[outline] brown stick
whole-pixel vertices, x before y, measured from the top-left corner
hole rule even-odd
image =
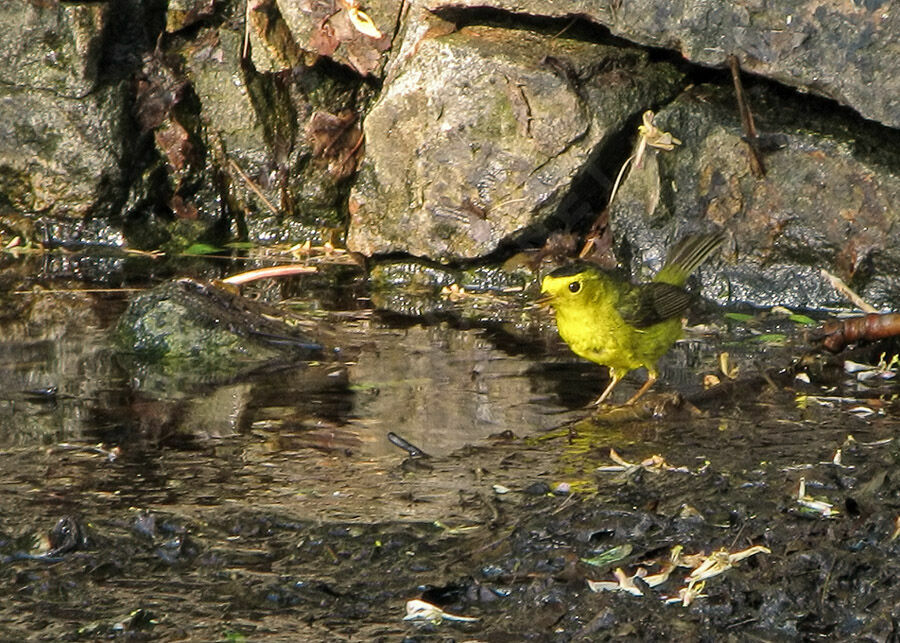
[[[256,184],[240,167],[233,159],[228,159],[229,163],[233,168],[245,182],[248,187],[259,197],[274,214],[279,214],[279,210],[271,203]]]
[[[756,178],[760,179],[764,177],[766,173],[759,144],[758,135],[751,110],[745,94],[740,76],[740,67],[738,59],[735,55],[729,55],[728,60],[733,80],[745,141],[750,149],[750,163],[751,171]]]

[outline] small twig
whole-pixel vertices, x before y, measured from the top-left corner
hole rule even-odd
[[[388,440],[394,445],[406,451],[410,457],[417,458],[430,458],[429,454],[428,454],[421,449],[395,433],[389,432],[387,435]]]
[[[611,205],[617,193],[626,170],[629,165],[636,157],[633,155],[627,158],[621,167],[613,186],[607,206]]]
[[[13,295],[33,295],[38,294],[43,295],[66,294],[86,294],[109,293],[123,293],[141,291],[146,290],[146,288],[85,288],[83,289],[42,289],[37,291],[33,290],[17,290],[12,292]]]
[[[671,151],[683,142],[669,132],[659,129],[654,123],[655,113],[649,109],[642,114],[642,124],[638,127],[639,139],[636,151],[624,161],[615,181],[604,211],[609,211],[621,183],[629,166],[633,166],[640,170],[643,166],[643,160],[648,148],[667,151]],[[579,259],[585,257],[591,251],[595,240],[589,237],[579,255]]]
[[[249,28],[251,5],[251,0],[245,0],[245,14],[244,33],[242,50],[241,55],[241,60],[247,60],[249,53],[250,39]]]
[[[579,18],[576,16],[558,32],[552,36],[551,40],[558,39],[568,30],[574,25],[575,25]]]
[[[625,161],[621,167],[613,186],[605,210],[608,210],[612,204],[627,169],[636,156],[631,154]],[[593,249],[597,238],[591,235],[586,241],[578,256],[580,258],[586,257]]]
[[[827,271],[824,267],[820,272],[831,284],[835,289],[846,297],[861,310],[867,313],[878,313],[877,309],[870,305],[851,289],[847,285],[843,280]]]
[[[279,214],[279,210],[271,203],[255,183],[237,164],[233,159],[229,159],[229,163],[247,184],[250,189],[257,195],[274,214]]]
[[[738,59],[735,55],[729,55],[728,60],[733,80],[745,141],[750,149],[750,163],[751,171],[756,178],[760,179],[764,177],[766,173],[759,144],[759,140],[752,113],[744,91],[740,75],[740,67]]]
[[[347,162],[354,158],[355,154],[357,153],[361,146],[364,139],[364,135],[361,130],[357,141],[353,147],[343,160],[340,163],[339,167],[342,167],[347,164]]]

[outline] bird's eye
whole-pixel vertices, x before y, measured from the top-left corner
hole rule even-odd
[[[568,288],[572,293],[576,293],[580,291],[581,287],[581,283],[577,281],[576,281],[569,283]]]

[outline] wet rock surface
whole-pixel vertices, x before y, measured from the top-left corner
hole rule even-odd
[[[110,22],[111,6],[105,3],[71,3],[52,0],[48,2],[6,3],[0,8],[0,24],[5,25],[0,34],[0,56],[4,61],[0,74],[2,85],[31,88],[70,98],[82,98],[92,92],[97,82],[98,68],[103,46],[104,31]]]
[[[73,98],[27,88],[0,88],[0,184],[6,208],[35,216],[50,212],[59,219],[81,219],[91,215],[115,215],[114,205],[122,200],[124,192],[124,169],[126,149],[122,137],[126,122],[123,106],[127,94],[125,85],[101,87],[85,97]]]
[[[720,262],[701,269],[706,295],[723,304],[743,302],[762,307],[778,305],[805,308],[840,307],[844,298],[821,271],[835,273],[874,305],[891,307],[897,300],[900,287],[895,278],[900,262],[893,204],[900,196],[896,174],[898,137],[896,131],[879,128],[849,130],[841,119],[811,113],[794,99],[771,97],[757,91],[751,96],[758,128],[763,136],[765,177],[753,176],[749,146],[744,139],[731,92],[701,85],[686,92],[657,115],[655,122],[664,130],[675,132],[683,143],[671,151],[650,152],[641,167],[632,169],[612,205],[610,219],[620,256],[629,257],[632,273],[648,280],[665,259],[663,249],[692,228],[712,225],[732,232],[733,237]]]
[[[611,261],[610,247],[634,270],[651,264],[675,238],[658,217],[725,227],[736,239],[714,287],[706,277],[706,295],[724,301],[816,307],[842,304],[818,270],[825,267],[882,307],[897,297],[890,206],[895,200],[896,130],[876,126],[837,105],[848,105],[866,118],[897,126],[896,72],[891,64],[893,14],[877,1],[835,8],[813,0],[799,6],[713,5],[702,3],[555,4],[457,1],[336,3],[180,0],[171,3],[122,0],[113,11],[103,4],[46,2],[0,13],[0,48],[9,57],[0,98],[4,127],[0,150],[0,235],[53,246],[103,244],[177,253],[199,245],[205,252],[233,242],[263,244],[334,243],[368,256],[413,255],[458,270],[476,261],[491,271],[511,256],[568,236],[570,257],[587,236],[599,243],[599,259]],[[603,213],[611,187],[635,140],[639,115],[647,109],[665,113],[660,122],[687,145],[666,158],[684,160],[683,166],[665,165],[658,187],[615,205],[614,222],[624,237],[615,240]],[[741,165],[730,81],[720,70],[731,53],[740,62],[773,164],[772,173],[754,185]],[[707,108],[684,112],[688,98],[673,99],[690,83],[716,95]],[[639,191],[635,171],[621,194]],[[830,100],[792,95],[789,86]],[[624,210],[650,224],[625,223]],[[687,186],[678,195],[662,178]],[[816,202],[827,216],[815,221]]]
[[[362,75],[377,74],[387,61],[387,52],[390,48],[403,3],[397,0],[374,0],[366,4],[364,15],[370,19],[374,30],[367,34],[357,26],[360,22],[358,11],[364,7],[352,2],[323,3],[317,2],[294,2],[290,0],[276,0],[275,4],[292,35],[293,39],[301,49],[314,55],[319,55],[349,66]]]
[[[344,219],[338,210],[343,193],[339,186],[354,169],[356,160],[350,151],[360,135],[350,85],[290,58],[259,72],[250,60],[243,58],[244,31],[231,20],[218,20],[214,26],[202,27],[192,38],[176,34],[165,52],[155,52],[145,59],[137,109],[143,129],[152,133],[157,156],[152,162],[144,201],[137,206],[134,216],[164,200],[173,214],[162,221],[163,233],[183,247],[197,240],[221,240],[240,236],[263,244],[326,237],[324,230],[341,226]],[[266,25],[254,23],[267,36]],[[258,49],[265,50],[262,42],[257,38]]]
[[[288,363],[321,355],[323,347],[294,324],[288,323],[289,316],[270,306],[245,298],[223,286],[187,279],[180,279],[165,283],[134,298],[118,321],[115,333],[125,359],[136,362],[134,367],[141,372],[155,365],[163,371],[155,376],[176,385],[183,385],[193,380],[197,382],[221,381],[268,363]]]
[[[366,154],[350,198],[351,221],[347,241],[349,248],[367,255],[398,252],[443,259],[468,259],[485,256],[548,219],[596,149],[646,105],[656,103],[677,89],[680,77],[671,66],[649,64],[644,54],[495,28],[469,27],[448,35],[422,38],[415,54],[391,71],[393,78],[365,120]]]
[[[95,231],[105,227],[113,233],[101,240],[115,246],[121,233],[120,209],[127,193],[133,149],[128,112],[130,89],[127,78],[132,67],[135,50],[141,47],[141,38],[121,23],[144,13],[131,2],[124,2],[114,11],[108,4],[55,2],[5,4],[0,11],[0,49],[5,63],[0,74],[0,211],[6,223],[19,218],[30,220],[32,224],[15,222],[7,228],[32,239],[34,223],[42,218],[43,242],[77,242],[79,234],[56,240],[50,232],[57,222],[79,231],[85,220],[95,217],[102,224],[93,226]]]

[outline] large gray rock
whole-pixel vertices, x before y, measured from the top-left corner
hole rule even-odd
[[[103,33],[111,8],[110,3],[76,3],[48,0],[40,2],[9,1],[0,3],[0,61],[0,84],[49,91],[55,94],[72,98],[85,96],[95,87],[99,59],[103,43]]]
[[[840,115],[818,116],[797,103],[755,93],[751,99],[764,140],[778,147],[763,156],[768,173],[760,180],[752,175],[747,146],[743,139],[731,91],[702,86],[686,92],[657,115],[656,124],[684,141],[674,151],[650,152],[641,167],[632,169],[612,205],[611,220],[621,257],[630,257],[632,273],[645,279],[658,269],[671,242],[693,229],[722,228],[732,233],[721,262],[712,261],[700,269],[706,295],[723,303],[747,302],[759,306],[779,305],[816,308],[847,305],[846,299],[835,291],[820,269],[839,275],[874,305],[895,306],[900,297],[900,235],[895,204],[900,200],[900,134],[872,124],[853,123],[852,130]]]
[[[543,0],[425,0],[431,10],[444,11],[487,7],[528,15],[563,18],[582,18],[609,27],[613,34],[641,44],[678,51],[693,63],[723,67],[729,54],[737,55],[744,70],[762,75],[786,84],[826,96],[852,107],[865,117],[893,126],[900,126],[900,39],[900,14],[892,3],[881,0],[836,3],[829,0],[787,0],[723,2],[719,0],[574,0],[570,2],[547,2]]]
[[[467,27],[455,33],[418,39],[411,55],[404,57],[390,70],[384,91],[364,121],[366,155],[349,201],[351,217],[347,246],[366,255],[397,252],[443,259],[466,259],[484,256],[555,214],[565,194],[602,144],[638,112],[674,94],[682,77],[668,64],[651,64],[644,53],[513,30],[487,27]]]
[[[87,214],[108,214],[123,194],[122,178],[125,153],[127,86],[123,83],[99,83],[98,62],[104,46],[104,29],[108,26],[111,8],[107,3],[63,3],[51,0],[47,2],[0,2],[0,57],[4,62],[0,67],[0,201],[19,216],[48,216],[57,219],[83,219]]]
[[[126,86],[121,85],[102,87],[80,99],[59,96],[49,92],[25,88],[0,87],[0,202],[5,202],[19,213],[57,217],[79,218],[108,209],[120,196],[124,147]]]

